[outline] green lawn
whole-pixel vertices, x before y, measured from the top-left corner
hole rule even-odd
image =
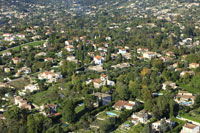
[[[12,48],[1,51],[0,50],[0,54],[1,54],[7,51],[12,49],[13,50],[19,50],[20,46],[22,47],[23,46],[29,46],[27,45],[31,46],[35,46],[43,44],[45,41],[43,40],[41,41],[36,41],[23,44]]]
[[[106,119],[113,116],[110,115],[107,115],[106,112],[109,112],[117,114],[119,116],[121,112],[121,111],[112,110],[110,111],[106,111],[100,112],[97,116],[97,118],[104,119]]]
[[[85,109],[85,105],[83,104],[81,105],[77,105],[75,109],[75,111],[77,114],[83,110]]]
[[[31,101],[37,105],[41,105],[47,103],[56,103],[57,99],[58,99],[59,95],[57,95],[57,94],[54,90],[50,89],[48,89],[48,90],[40,92],[38,92],[35,94],[28,96],[27,100],[28,99],[30,101]]]
[[[24,89],[24,86],[28,85],[30,82],[29,80],[25,80],[23,77],[22,79],[16,80],[9,82],[9,84],[17,89]]]
[[[183,115],[181,115],[181,117],[194,121],[200,123],[200,112],[198,113],[193,113],[189,112],[191,113],[186,113]]]

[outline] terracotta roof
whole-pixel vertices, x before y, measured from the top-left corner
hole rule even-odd
[[[120,100],[116,102],[114,106],[116,107],[120,107],[124,106],[127,102],[123,100]]]
[[[103,57],[100,56],[96,56],[94,57],[99,60]]]
[[[95,79],[92,81],[99,84],[103,82],[101,79]]]
[[[197,125],[189,123],[187,123],[183,126],[186,128],[193,129],[196,127],[197,127]]]

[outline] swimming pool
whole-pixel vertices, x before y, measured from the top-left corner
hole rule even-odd
[[[106,112],[107,115],[117,116],[117,114],[110,112]]]

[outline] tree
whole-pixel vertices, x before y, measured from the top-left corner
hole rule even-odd
[[[148,100],[152,100],[153,97],[152,94],[151,90],[147,89],[149,88],[145,88],[143,89],[142,90],[142,97],[145,102]]]
[[[84,103],[86,108],[90,110],[92,110],[94,108],[94,104],[96,101],[96,99],[94,95],[87,95],[86,97],[85,95]]]
[[[166,133],[168,130],[169,132],[170,126],[169,128],[169,124],[166,123],[165,119],[163,119],[161,120],[161,124],[160,128],[161,132]]]
[[[63,111],[63,117],[67,122],[72,123],[75,121],[76,117],[75,111],[75,107],[73,101],[72,100],[68,100],[64,106]]]
[[[120,98],[126,100],[129,98],[129,93],[127,88],[128,88],[125,83],[124,85],[122,82],[117,82],[116,90],[119,95]]]
[[[152,125],[150,124],[146,124],[143,129],[143,133],[152,133]]]
[[[199,94],[195,96],[195,101],[194,99],[195,105],[195,107],[198,107],[196,108],[200,107],[200,94]]]
[[[129,81],[129,90],[131,93],[133,97],[138,97],[140,93],[141,85],[135,81],[131,81],[133,80]]]

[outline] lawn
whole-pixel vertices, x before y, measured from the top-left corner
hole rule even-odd
[[[41,41],[36,41],[23,44],[15,47],[11,48],[1,51],[0,50],[0,54],[1,54],[7,51],[12,49],[13,50],[19,50],[20,46],[29,46],[27,45],[31,46],[35,46],[43,44],[45,41],[43,40]]]
[[[29,84],[31,82],[29,80],[22,78],[18,79],[15,79],[17,80],[11,81],[9,83],[10,85],[17,89],[23,89],[24,87],[25,86]]]
[[[83,104],[78,104],[75,109],[76,114],[77,114],[85,109],[85,105]]]
[[[196,94],[200,93],[200,90],[194,88],[189,85],[179,84],[178,84],[180,87],[187,91],[191,93]]]
[[[31,101],[37,105],[41,105],[47,103],[56,103],[57,100],[59,96],[56,92],[55,90],[49,89],[48,90],[40,92],[38,92],[35,94],[31,95],[26,98],[30,101]]]
[[[122,126],[128,124],[129,126],[128,127],[130,128],[134,125],[129,121],[131,120],[129,120],[125,122],[118,127],[117,130],[114,131],[114,133],[123,133],[121,132],[125,133],[129,133],[127,132],[131,129],[122,128]]]
[[[108,112],[116,114],[118,117],[120,115],[121,111],[113,110],[109,111],[105,111],[101,112],[100,113],[96,115],[98,119],[103,119],[101,120],[106,119],[113,116],[114,115],[110,115],[106,114]]]
[[[182,117],[196,122],[200,123],[200,108],[193,110],[188,113],[186,113],[180,116]]]

